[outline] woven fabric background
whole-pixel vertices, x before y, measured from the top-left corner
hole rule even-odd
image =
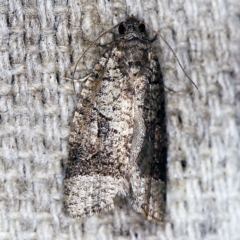
[[[175,0],[171,1],[150,0],[146,1],[134,0],[87,0],[37,0],[8,0],[0,2],[0,178],[0,239],[40,240],[45,239],[146,239],[151,240],[164,239],[222,239],[231,240],[240,239],[240,139],[239,135],[240,113],[240,2],[236,0]],[[68,139],[74,111],[82,84],[65,81],[64,77],[70,77],[76,62],[85,48],[105,30],[124,20],[131,14],[145,21],[154,29],[162,34],[174,49],[186,71],[197,85],[201,93],[202,98],[181,70],[168,47],[160,38],[154,44],[154,48],[161,64],[165,85],[176,91],[184,91],[184,95],[167,93],[167,108],[169,141],[167,207],[165,224],[158,225],[145,221],[123,201],[117,204],[113,212],[78,220],[71,219],[65,214],[63,206],[63,192],[64,164],[68,155]],[[88,51],[83,60],[79,63],[75,77],[82,77],[89,73],[98,60],[105,48],[95,46]],[[113,35],[109,33],[101,38],[101,45],[112,41]]]

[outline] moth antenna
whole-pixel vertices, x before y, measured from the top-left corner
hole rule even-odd
[[[118,24],[108,30],[104,32],[96,39],[92,42],[82,54],[76,63],[74,68],[73,75],[72,75],[74,79],[74,76],[77,66],[79,62],[83,57],[88,50],[100,39],[103,35],[109,32],[114,29],[122,23],[118,23]]]
[[[164,37],[159,33],[154,30],[150,25],[145,22],[144,22],[150,29],[156,33],[156,35],[153,39],[154,41],[159,34],[160,37],[165,43],[171,51],[172,52],[180,67],[185,75],[195,87],[198,91],[200,95],[201,94],[197,86],[194,82],[189,76],[184,69],[178,58],[176,54],[170,45]]]
[[[169,48],[173,54],[179,65],[182,70],[187,78],[189,79],[198,91],[200,94],[200,92],[197,86],[194,82],[189,76],[184,69],[178,58],[176,54],[170,45],[166,40],[160,33],[159,35],[161,38]]]

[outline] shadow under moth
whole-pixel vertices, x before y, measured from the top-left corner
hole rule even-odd
[[[148,220],[156,222],[163,221],[166,202],[166,169],[167,147],[165,117],[165,104],[163,80],[158,59],[151,48],[154,40],[149,40],[145,28],[145,24],[131,15],[126,21],[118,24],[119,38],[114,41],[111,49],[106,51],[92,71],[86,78],[76,109],[72,125],[69,143],[69,156],[66,167],[66,172],[64,184],[65,206],[68,213],[73,217],[82,217],[114,209],[114,199],[117,195],[130,198],[133,209],[141,214]]]

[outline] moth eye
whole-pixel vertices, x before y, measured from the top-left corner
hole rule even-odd
[[[144,32],[145,30],[145,25],[144,24],[140,24],[139,27],[140,32]]]
[[[125,28],[122,22],[119,26],[119,30],[118,28],[120,34],[124,34],[126,29]]]

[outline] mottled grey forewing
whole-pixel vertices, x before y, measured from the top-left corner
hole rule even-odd
[[[145,69],[140,78],[142,82],[146,81],[146,83],[142,90],[144,92],[143,97],[144,105],[135,106],[139,113],[137,117],[138,121],[143,123],[142,129],[144,129],[144,134],[135,129],[134,139],[142,138],[142,145],[138,146],[140,150],[135,160],[138,167],[135,172],[132,172],[131,180],[133,208],[137,211],[142,213],[148,220],[159,222],[163,221],[166,201],[166,168],[167,146],[166,136],[164,90],[162,76],[160,66],[157,59],[149,48],[148,60]]]
[[[81,217],[113,208],[113,199],[121,188],[122,184],[122,179],[119,173],[119,169],[115,167],[115,163],[112,158],[108,154],[108,148],[112,148],[111,143],[105,144],[104,139],[108,131],[107,114],[101,113],[104,112],[102,99],[106,91],[104,81],[109,78],[106,69],[109,62],[109,53],[107,52],[101,59],[88,78],[82,90],[77,106],[74,117],[69,140],[69,155],[66,168],[66,172],[64,184],[65,188],[65,206],[70,215],[74,217]],[[111,102],[107,105],[111,108]]]
[[[129,157],[129,153],[131,148],[132,128],[131,114],[129,111],[125,112],[125,106],[132,106],[132,100],[127,96],[128,92],[125,87],[127,79],[118,71],[119,67],[119,63],[117,60],[118,49],[113,49],[102,58],[88,78],[83,88],[74,116],[72,129],[69,141],[69,158],[67,164],[65,180],[65,207],[72,217],[80,217],[103,211],[108,211],[114,207],[113,202],[114,198],[117,194],[126,195],[129,190],[128,182],[125,178],[128,167]]]

